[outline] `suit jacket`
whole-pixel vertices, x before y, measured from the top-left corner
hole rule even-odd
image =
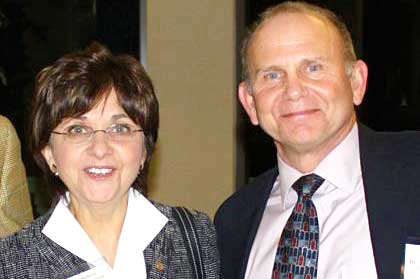
[[[375,132],[359,124],[359,138],[362,174],[365,192],[369,225],[377,273],[379,278],[389,279],[400,278],[400,270],[404,254],[404,246],[408,237],[420,237],[420,132],[382,133]],[[278,174],[278,168],[276,167],[258,177],[249,185],[241,189],[224,202],[216,214],[215,221],[221,262],[222,278],[227,279],[235,279],[244,278],[247,264],[252,245],[274,182]]]
[[[88,263],[74,255],[52,241],[41,232],[52,212],[50,212],[39,218],[19,232],[0,240],[0,278],[17,279],[44,279],[48,278],[61,279],[73,276],[89,269]],[[185,279],[192,278],[192,267],[189,261],[187,248],[184,243],[180,229],[177,222],[174,218],[171,207],[155,203],[153,204],[170,220],[144,251],[144,256],[146,264],[147,279]],[[198,234],[205,270],[205,279],[219,279],[220,263],[216,243],[215,230],[206,214],[193,211],[193,222]]]
[[[13,126],[7,118],[0,116],[0,237],[8,235],[21,229],[26,224],[32,221],[32,210],[24,165],[21,160],[20,145],[19,139]]]

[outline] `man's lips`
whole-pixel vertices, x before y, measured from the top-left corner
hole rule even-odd
[[[305,109],[307,110],[303,110],[286,113],[282,114],[281,116],[285,118],[302,117],[309,116],[318,112],[319,112],[319,109]]]

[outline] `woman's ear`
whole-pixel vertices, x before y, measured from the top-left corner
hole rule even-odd
[[[57,172],[57,168],[56,165],[52,151],[51,147],[52,146],[48,145],[44,147],[41,152],[49,167],[52,172],[55,173]]]

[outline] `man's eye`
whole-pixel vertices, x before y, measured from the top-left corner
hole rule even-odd
[[[71,134],[75,135],[80,134],[84,134],[89,133],[90,128],[80,125],[72,125],[74,126],[70,126],[67,130],[68,133]]]
[[[280,78],[280,74],[277,72],[269,72],[265,74],[264,77],[265,80],[276,80]]]
[[[321,70],[322,68],[323,67],[319,64],[309,64],[307,68],[308,72],[316,72]]]
[[[123,124],[114,124],[116,125],[112,125],[110,128],[111,133],[118,134],[127,134],[131,132],[131,128],[127,125]]]

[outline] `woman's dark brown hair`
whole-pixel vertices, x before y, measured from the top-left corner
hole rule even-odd
[[[150,161],[157,138],[159,121],[158,104],[152,82],[142,66],[135,58],[127,55],[114,56],[103,46],[95,42],[82,51],[69,54],[64,56],[51,65],[40,71],[36,77],[33,102],[31,147],[35,161],[42,171],[49,187],[56,193],[61,196],[67,189],[60,179],[51,172],[41,152],[48,144],[51,133],[65,118],[82,116],[110,94],[111,88],[115,90],[119,104],[131,119],[143,129],[145,137],[145,145],[147,156],[142,170],[139,170],[139,174],[132,187],[145,193],[147,189],[147,176]]]

